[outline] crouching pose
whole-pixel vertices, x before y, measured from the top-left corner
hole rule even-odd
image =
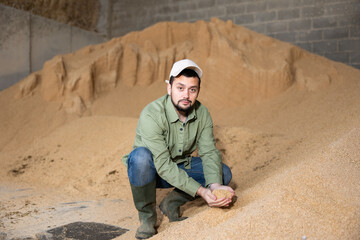
[[[131,153],[123,157],[123,161],[126,165],[135,206],[138,211],[141,224],[136,233],[136,239],[146,239],[157,233],[155,226],[157,218],[156,211],[156,188],[175,188],[162,201],[159,206],[162,213],[168,217],[170,221],[180,221],[187,218],[180,216],[180,206],[198,196],[202,197],[210,207],[222,207],[230,204],[235,193],[233,189],[228,186],[232,176],[229,167],[222,163],[220,152],[216,149],[213,133],[213,125],[211,117],[206,107],[196,100],[199,94],[202,72],[198,65],[191,60],[185,59],[174,63],[170,73],[167,89],[168,94],[148,104],[141,113],[136,130],[135,142]],[[218,199],[211,192],[216,189],[226,189],[232,193],[231,197]],[[190,156],[197,148],[199,157]]]

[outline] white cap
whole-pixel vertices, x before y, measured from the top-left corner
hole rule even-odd
[[[189,69],[194,70],[197,74],[200,79],[202,76],[202,71],[198,65],[194,62],[188,59],[184,59],[174,63],[172,68],[170,72],[169,79],[173,76],[174,77],[178,76],[184,69]],[[167,83],[169,83],[169,80],[166,80]]]

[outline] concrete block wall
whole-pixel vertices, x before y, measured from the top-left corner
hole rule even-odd
[[[30,70],[30,58],[29,60],[30,45],[28,40],[30,37],[30,27],[29,29],[30,16],[24,12],[20,11],[9,11],[9,9],[0,6],[0,24],[1,28],[0,35],[0,91],[10,86],[29,74]]]
[[[91,44],[97,44],[107,40],[106,36],[61,23],[41,17],[33,15],[31,13],[8,7],[0,4],[0,91],[7,88],[27,76],[32,72],[40,70],[45,62],[50,59],[59,54],[66,54]]]
[[[309,51],[360,69],[360,0],[128,0],[116,1],[112,0],[111,29],[112,37],[120,36],[132,31],[141,30],[160,21],[174,21],[181,22],[186,21],[209,20],[213,17],[217,17],[223,20],[231,19],[235,24],[242,25],[252,30],[299,46]]]
[[[209,20],[213,17],[217,17],[225,21],[229,19],[238,24],[260,33],[297,45],[309,51],[360,69],[360,0],[120,0],[99,0],[101,7],[99,20],[97,26],[97,33],[87,31],[51,20],[33,15],[27,12],[0,5],[0,91],[10,86],[34,71],[41,69],[44,63],[56,55],[71,52],[87,45],[101,43],[113,37],[118,37],[130,32],[140,30],[161,21],[193,22],[199,20]]]

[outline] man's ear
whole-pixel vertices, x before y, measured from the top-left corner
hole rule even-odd
[[[167,83],[167,89],[168,95],[171,95],[171,84],[169,83]]]

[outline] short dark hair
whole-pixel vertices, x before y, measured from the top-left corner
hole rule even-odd
[[[197,77],[199,80],[199,89],[200,87],[201,80],[200,78],[196,72],[194,70],[190,69],[185,69],[181,71],[178,75],[174,77],[175,76],[171,76],[169,80],[170,85],[172,85],[173,81],[174,81],[175,77],[183,76],[188,77]]]

